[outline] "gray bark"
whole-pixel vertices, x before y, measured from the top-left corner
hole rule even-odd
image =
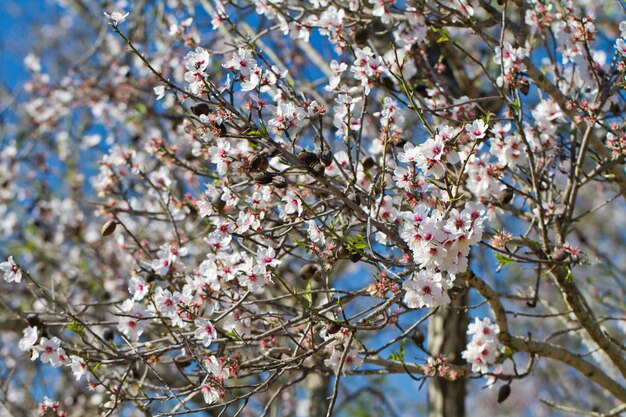
[[[328,408],[329,377],[315,373],[307,375],[306,386],[308,394],[309,404],[309,408],[308,417],[318,417],[325,416]]]
[[[429,319],[428,338],[429,351],[434,355],[443,355],[448,363],[463,364],[461,353],[466,348],[468,317],[467,312],[463,309],[467,304],[467,292],[465,291],[453,298],[451,304],[441,309]],[[442,378],[434,377],[429,379],[428,392],[428,417],[465,417],[465,398],[466,392],[465,379],[461,378],[455,381],[449,381]]]

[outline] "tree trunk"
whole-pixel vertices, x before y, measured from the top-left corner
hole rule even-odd
[[[461,352],[466,348],[466,331],[468,323],[468,313],[463,309],[467,304],[467,290],[455,296],[449,306],[442,308],[429,319],[428,338],[429,351],[434,355],[442,355],[448,363],[462,364]],[[465,378],[454,381],[449,381],[442,378],[433,377],[429,379],[428,392],[428,417],[465,417]]]
[[[317,373],[312,373],[307,376],[306,383],[307,392],[309,403],[308,417],[322,417],[326,415],[328,407],[329,377],[327,377]]]

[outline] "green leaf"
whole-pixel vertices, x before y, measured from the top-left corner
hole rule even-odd
[[[512,359],[514,352],[515,351],[511,348],[507,346],[504,349],[504,356],[507,358]]]
[[[398,353],[394,351],[388,358],[390,360],[398,361],[400,362],[404,362],[406,338],[403,338],[400,345],[400,349]]]
[[[238,339],[240,338],[238,334],[234,331],[232,330],[227,332],[226,333],[226,334],[229,338],[234,339]]]
[[[512,259],[500,253],[497,253],[496,251],[495,255],[499,267],[503,268],[513,261]]]
[[[347,235],[347,239],[350,245],[349,249],[353,252],[357,252],[363,250],[368,249],[369,247],[365,240],[363,236],[359,234],[353,237]]]
[[[565,278],[565,280],[569,282],[572,281],[573,277],[574,277],[573,274],[572,270],[568,265],[567,268],[567,274]]]
[[[303,297],[308,303],[308,307],[312,306],[312,302],[311,283],[312,279],[308,279],[307,281],[306,279],[305,294],[304,292]]]
[[[75,321],[71,324],[69,324],[63,327],[71,330],[77,334],[81,336],[84,331],[84,327],[77,322]]]
[[[434,32],[439,34],[441,35],[439,39],[435,42],[440,43],[450,41],[451,39],[448,33],[445,28],[439,28],[431,27],[430,29]]]

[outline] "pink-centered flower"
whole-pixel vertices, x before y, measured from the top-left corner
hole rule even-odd
[[[109,14],[109,13],[104,12],[105,17],[110,21],[113,26],[118,26],[119,24],[124,22],[129,14],[128,12],[124,14],[122,12],[118,11],[114,11]]]
[[[15,262],[12,256],[9,256],[8,260],[4,262],[0,263],[0,269],[4,274],[4,280],[7,282],[14,282],[18,283],[21,282],[22,276],[22,272]]]

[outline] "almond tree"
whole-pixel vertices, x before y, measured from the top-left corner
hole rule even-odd
[[[413,393],[427,383],[429,416],[514,414],[559,415],[618,416],[626,410],[625,304],[624,217],[626,131],[623,122],[626,23],[621,3],[536,1],[250,0],[179,2],[132,1],[108,5],[60,1],[60,17],[23,61],[33,76],[20,93],[4,86],[6,101],[0,153],[2,264],[1,410],[8,415],[115,415],[308,416],[408,414],[419,400]]]

